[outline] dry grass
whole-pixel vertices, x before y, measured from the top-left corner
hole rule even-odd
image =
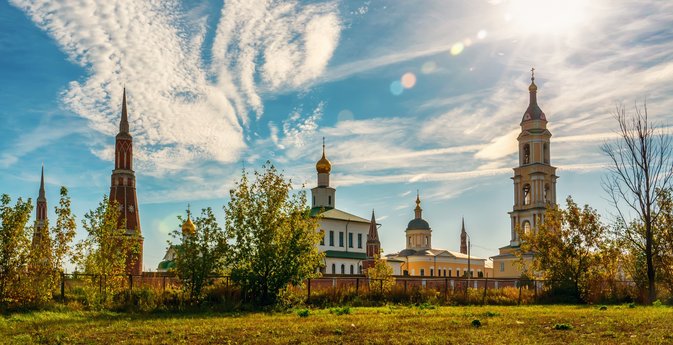
[[[536,306],[434,307],[425,305],[420,307],[394,306],[371,308],[350,308],[350,312],[339,315],[328,310],[309,310],[308,316],[300,317],[295,310],[284,313],[260,313],[132,314],[101,312],[37,312],[11,315],[0,318],[0,343],[23,344],[39,343],[58,344],[102,343],[111,344],[137,344],[289,343],[451,344],[558,344],[673,343],[672,327],[670,321],[673,317],[673,307],[645,307],[609,306],[605,311],[595,306]],[[473,326],[473,320],[480,320],[480,327]]]

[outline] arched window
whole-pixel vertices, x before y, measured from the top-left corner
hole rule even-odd
[[[358,268],[358,274],[362,274],[362,267],[361,264]]]
[[[331,267],[331,274],[336,274],[336,267],[334,263],[333,263]]]
[[[443,271],[443,276],[446,277],[447,275],[447,271],[445,268]]]
[[[522,227],[525,234],[529,234],[531,230],[531,226],[530,222],[526,220],[525,222],[524,220]]]
[[[332,199],[331,196],[328,196],[328,205],[331,206]]]
[[[350,265],[350,274],[353,275],[354,273],[354,266],[352,265]]]
[[[345,265],[343,264],[341,264],[341,274],[345,274]]]
[[[523,197],[524,205],[529,205],[531,202],[531,187],[529,184],[525,184],[523,188]]]
[[[432,268],[430,268],[430,276],[433,277],[434,275],[434,269]]]
[[[546,142],[544,145],[543,143],[543,152],[544,162],[545,164],[549,164],[550,159],[549,150],[549,146]]]
[[[425,236],[425,244],[426,246],[429,245],[429,237],[427,236]]]
[[[523,155],[522,164],[529,164],[530,162],[530,146],[529,144],[525,144],[523,148]]]
[[[549,184],[545,184],[544,189],[544,198],[545,202],[550,202],[551,200],[550,201],[549,188],[550,190]]]
[[[423,268],[421,268],[420,271],[420,275],[423,276],[424,276],[424,272],[425,273]]]

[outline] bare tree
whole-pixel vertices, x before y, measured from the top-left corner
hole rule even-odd
[[[609,195],[613,205],[617,211],[618,223],[621,224],[619,236],[629,242],[645,257],[647,273],[647,297],[649,304],[656,299],[655,272],[654,258],[656,250],[655,236],[656,224],[661,208],[659,204],[660,194],[671,186],[673,171],[673,150],[670,133],[664,128],[653,125],[648,119],[647,106],[645,102],[642,107],[635,105],[633,114],[627,114],[624,106],[617,106],[614,116],[619,125],[619,139],[613,142],[605,143],[601,150],[610,158],[609,173],[603,180],[603,188]]]

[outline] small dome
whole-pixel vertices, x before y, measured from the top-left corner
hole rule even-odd
[[[537,85],[533,82],[531,82],[531,84],[528,89],[529,89],[530,92],[536,92],[537,90]]]
[[[318,173],[330,173],[331,169],[331,163],[326,157],[325,153],[325,149],[324,138],[323,139],[323,150],[321,159],[316,163],[316,169]]]
[[[191,219],[190,215],[188,213],[188,217],[187,219],[182,225],[182,231],[183,235],[194,235],[195,233],[195,226]]]
[[[421,218],[417,218],[412,220],[408,223],[407,229],[410,230],[430,230],[430,227],[428,222]]]

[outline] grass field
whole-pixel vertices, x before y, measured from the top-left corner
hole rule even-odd
[[[16,314],[0,318],[0,343],[21,344],[43,343],[48,344],[89,344],[93,343],[116,344],[171,344],[284,343],[439,344],[601,344],[631,343],[636,344],[673,344],[673,307],[646,307],[608,306],[605,311],[596,306],[442,307],[424,306],[418,307],[390,306],[386,307],[323,310],[295,311],[284,313],[255,313],[133,314],[102,312],[39,312]],[[473,320],[479,320],[481,327],[473,327]]]

